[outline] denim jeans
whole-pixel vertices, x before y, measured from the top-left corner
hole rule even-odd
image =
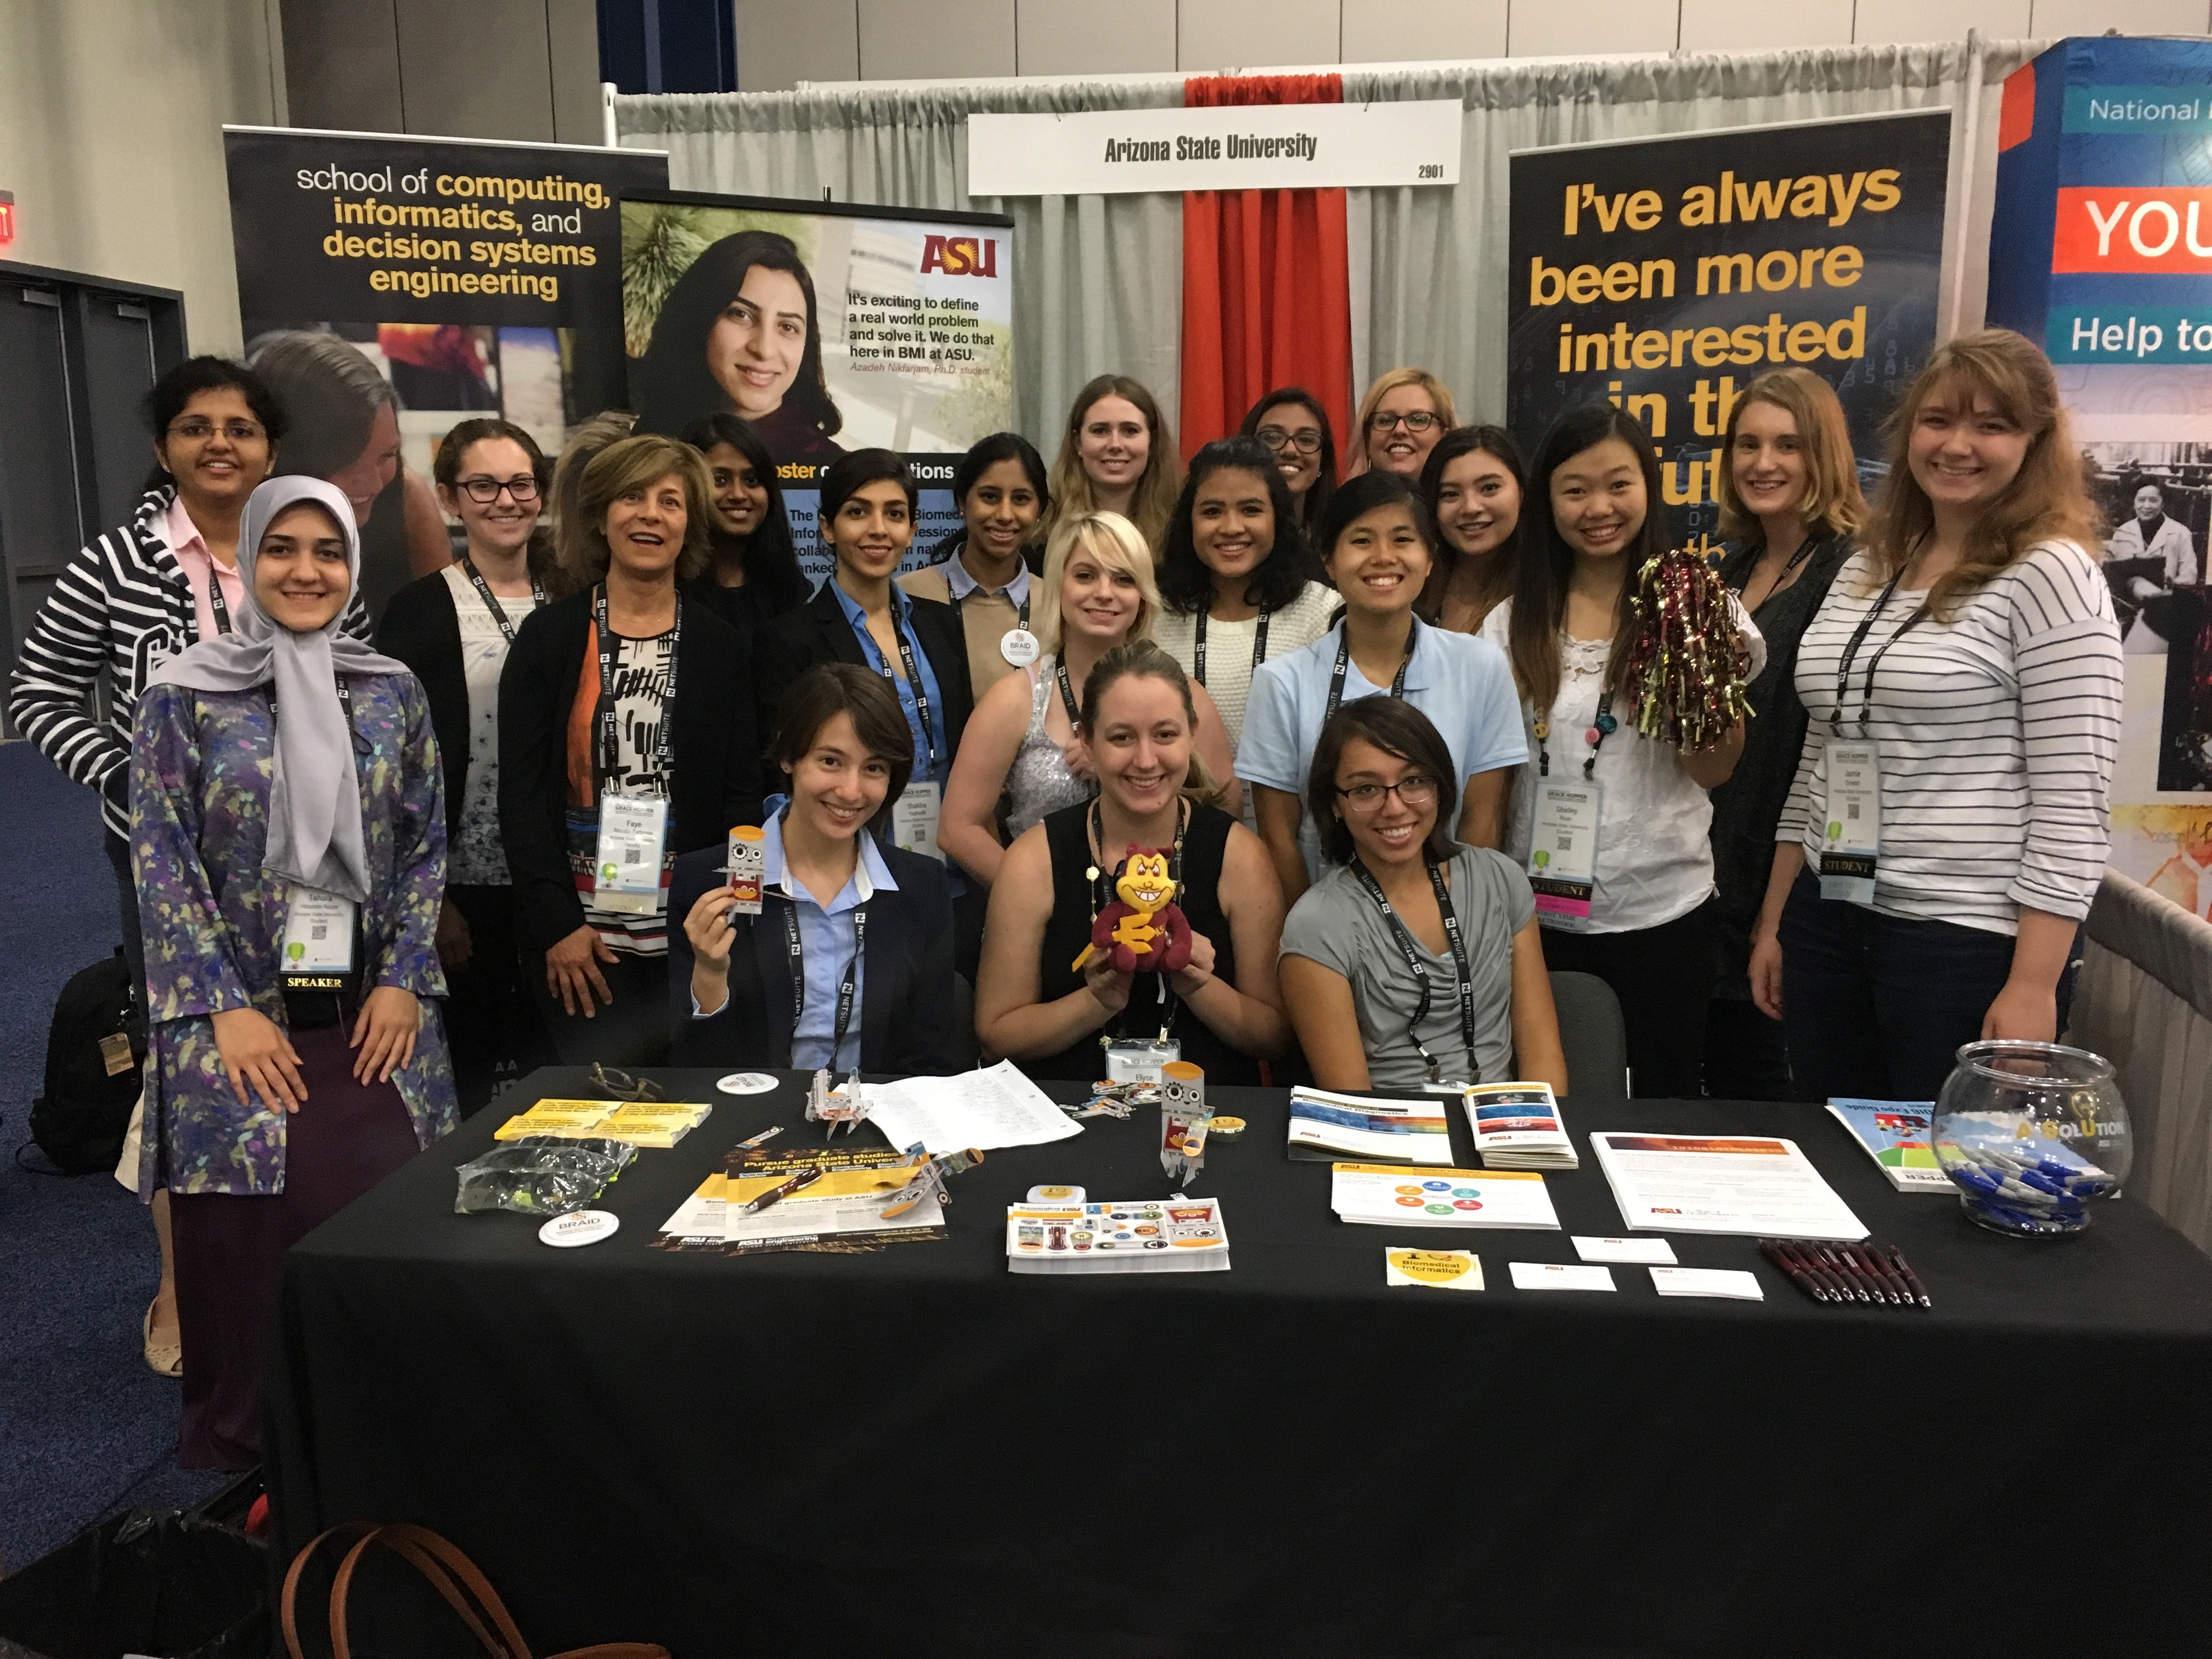
[[[1933,1100],[1954,1067],[1956,1049],[1979,1038],[1987,1010],[2010,976],[2014,937],[1942,921],[1889,916],[1849,902],[1821,899],[1816,875],[1802,872],[1790,892],[1778,932],[1783,955],[1783,997],[1790,1072],[1802,1098],[1857,1097],[1891,1100]],[[2070,960],[2057,987],[2057,1030],[2064,1031],[2076,969]]]

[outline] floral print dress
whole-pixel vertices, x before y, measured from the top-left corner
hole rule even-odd
[[[284,1191],[286,1113],[260,1102],[241,1107],[216,1048],[212,1015],[252,1006],[283,1027],[286,1018],[280,969],[287,883],[263,869],[272,785],[274,732],[269,689],[218,694],[161,684],[146,690],[137,706],[130,770],[131,844],[145,944],[150,1060],[139,1190],[143,1199],[161,1186],[185,1194],[276,1194]],[[412,675],[348,676],[369,890],[361,910],[364,986],[405,988],[422,1000],[422,1026],[410,1064],[392,1074],[421,1146],[427,1146],[458,1123],[453,1074],[437,1000],[447,988],[432,940],[446,883],[447,840],[441,803],[442,778],[425,692]]]

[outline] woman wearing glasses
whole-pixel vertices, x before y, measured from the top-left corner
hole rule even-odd
[[[1318,1084],[1328,1089],[1419,1090],[1424,1085],[1540,1079],[1562,1094],[1569,1085],[1529,880],[1503,853],[1456,844],[1444,830],[1457,805],[1451,754],[1436,726],[1410,702],[1374,696],[1344,705],[1322,727],[1313,759],[1309,806],[1334,867],[1296,902],[1283,927],[1279,969],[1285,1006]]]
[[[1337,458],[1329,420],[1319,401],[1302,387],[1277,388],[1253,406],[1239,428],[1242,435],[1256,439],[1272,457],[1297,509],[1298,521],[1310,539],[1316,530],[1337,479]]]
[[[461,1110],[470,1114],[488,1101],[501,1082],[520,1077],[542,1059],[543,1037],[531,993],[521,980],[511,881],[498,817],[499,683],[515,632],[545,599],[555,555],[540,518],[550,465],[526,430],[499,418],[465,420],[446,435],[433,464],[440,504],[462,526],[466,545],[458,562],[395,592],[378,628],[380,647],[411,668],[425,687],[444,774],[450,864],[435,941],[450,985],[447,1012]]]
[[[1374,382],[1362,400],[1346,470],[1347,477],[1369,471],[1389,471],[1417,483],[1430,453],[1445,432],[1457,424],[1451,394],[1437,378],[1424,369],[1401,367],[1385,373]]]
[[[131,723],[137,699],[157,670],[195,642],[229,632],[245,598],[235,558],[241,512],[250,494],[267,476],[285,428],[283,410],[262,379],[240,364],[210,356],[191,358],[166,373],[149,392],[143,410],[152,439],[155,470],[128,520],[96,538],[68,562],[23,641],[9,686],[9,714],[21,732],[70,777],[100,792],[106,852],[117,879],[124,949],[137,999],[144,984],[136,884],[131,872],[126,783]],[[157,1373],[175,1377],[181,1372],[166,1194],[156,1193],[152,1212],[163,1256],[161,1285],[143,1328],[146,1361]],[[135,1110],[118,1177],[136,1190],[140,1116]],[[367,617],[356,604],[340,626],[366,638]],[[104,677],[109,688],[106,717],[100,720],[94,693]]]

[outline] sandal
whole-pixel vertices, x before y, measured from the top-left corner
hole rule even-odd
[[[145,1362],[155,1374],[170,1378],[181,1377],[183,1371],[180,1338],[157,1344],[155,1338],[153,1324],[155,1304],[149,1304],[142,1326],[143,1350]]]

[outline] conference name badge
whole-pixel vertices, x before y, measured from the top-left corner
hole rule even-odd
[[[1000,645],[1000,654],[1006,662],[1016,668],[1026,668],[1038,660],[1041,654],[1041,645],[1036,636],[1026,629],[1018,627],[1003,634]]]
[[[658,913],[668,802],[664,798],[611,794],[602,795],[596,860],[594,906],[601,911],[648,916]]]
[[[282,951],[284,986],[287,990],[339,992],[347,988],[354,969],[355,904],[349,899],[300,884],[289,885]]]
[[[937,843],[941,807],[941,787],[935,781],[909,781],[893,808],[893,842],[897,847],[943,861],[945,858]]]
[[[1540,781],[1528,870],[1540,924],[1553,920],[1588,920],[1593,905],[1595,857],[1601,813],[1601,787],[1591,781],[1574,782],[1546,779]]]
[[[1819,872],[1821,898],[1871,904],[1875,899],[1880,841],[1881,798],[1878,744],[1872,740],[1840,741],[1832,738],[1826,745],[1826,794]]]

